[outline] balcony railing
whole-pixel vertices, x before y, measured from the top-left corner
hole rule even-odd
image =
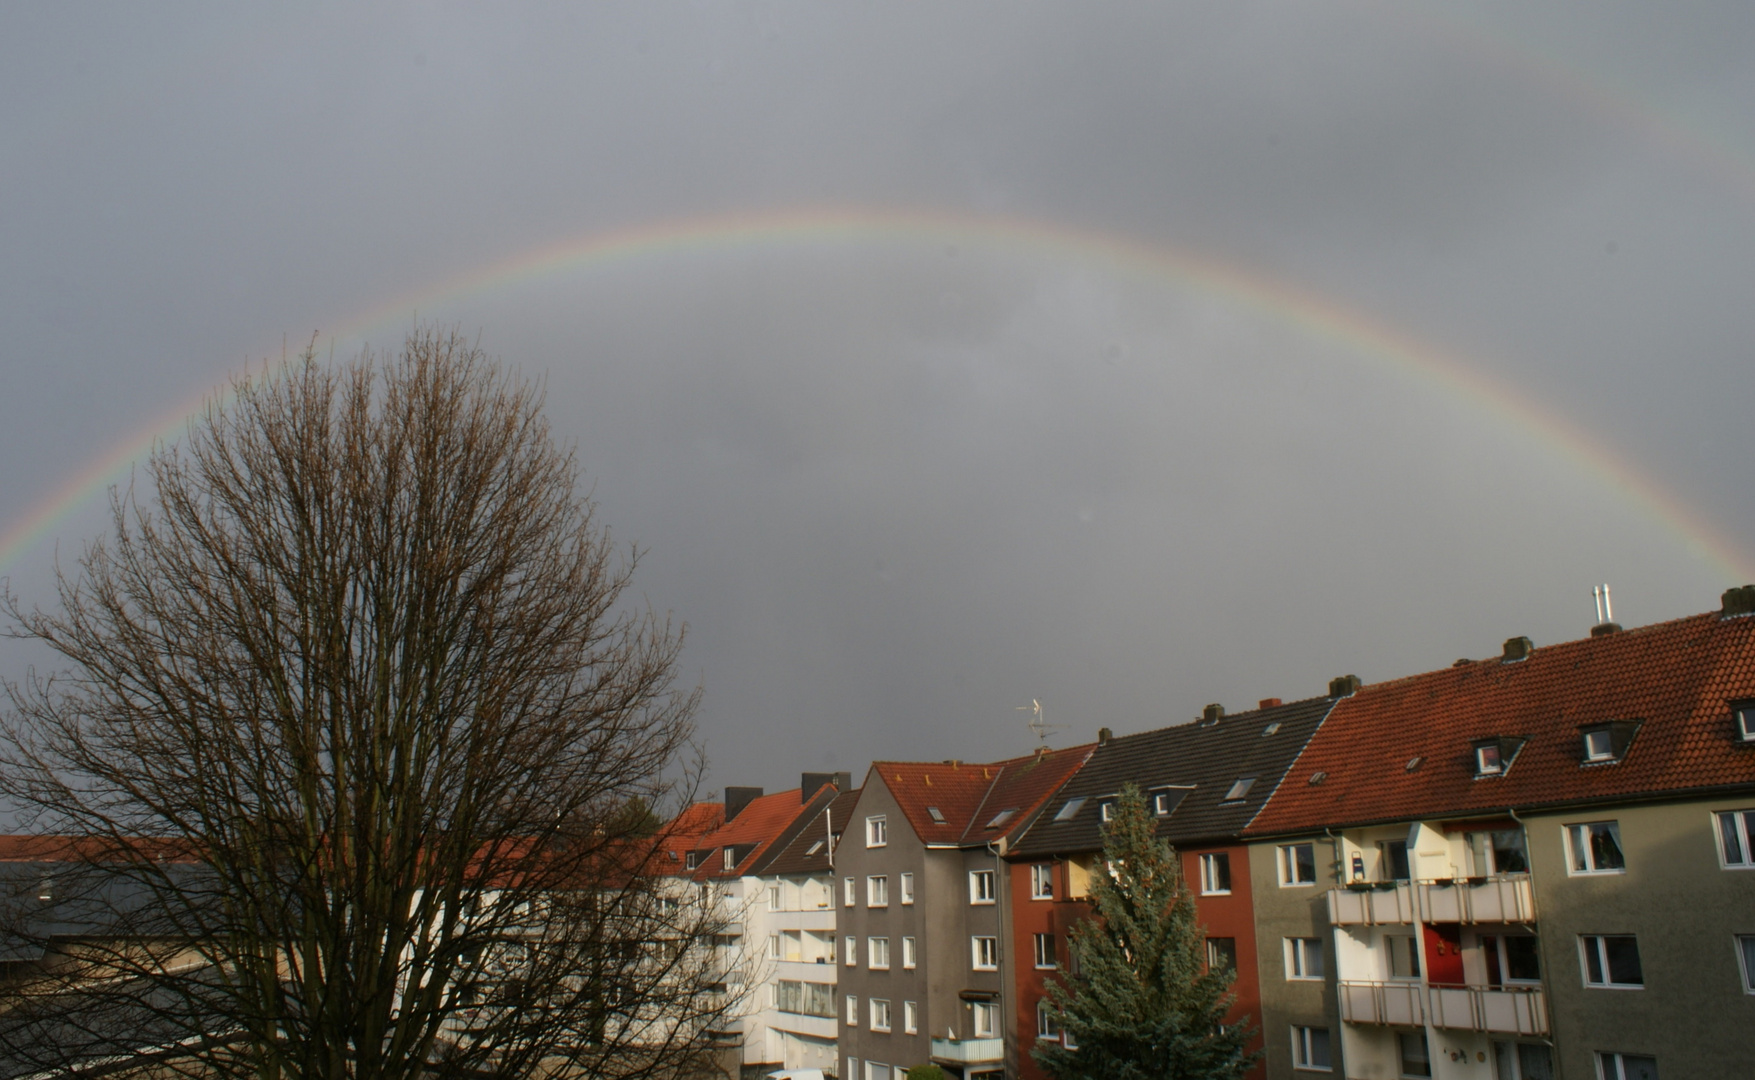
[[[1408,924],[1415,920],[1417,901],[1419,917],[1428,922],[1479,923],[1527,923],[1535,921],[1533,895],[1527,873],[1475,878],[1447,879],[1413,882],[1373,883],[1371,888],[1338,888],[1328,892],[1329,918],[1333,925],[1363,925]]]
[[[934,1038],[931,1042],[931,1055],[934,1060],[957,1065],[967,1065],[982,1064],[1003,1061],[1004,1044],[1001,1038],[988,1038],[959,1040]]]
[[[1338,986],[1342,1019],[1351,1023],[1417,1026],[1430,1022],[1433,1027],[1530,1036],[1545,1036],[1549,1030],[1544,991],[1540,988],[1440,986],[1424,986],[1415,982],[1342,982]]]

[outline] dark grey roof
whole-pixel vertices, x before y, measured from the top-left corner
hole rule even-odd
[[[1044,807],[1030,830],[1008,852],[1008,856],[1029,857],[1100,850],[1102,846],[1098,806],[1102,797],[1114,795],[1130,781],[1148,793],[1160,786],[1192,787],[1159,826],[1158,835],[1177,845],[1236,837],[1260,811],[1333,706],[1336,699],[1322,697],[1235,714],[1212,723],[1196,722],[1115,738],[1097,748],[1087,763]],[[1229,801],[1224,798],[1238,780],[1254,778],[1243,798]],[[1082,798],[1086,800],[1068,820],[1055,819],[1070,801]]]
[[[760,875],[822,873],[832,869],[827,843],[813,854],[808,854],[814,842],[824,840],[831,825],[837,837],[843,831],[859,795],[859,788],[838,794],[815,813],[801,816],[802,828],[784,844],[776,844],[771,854],[749,872]]]

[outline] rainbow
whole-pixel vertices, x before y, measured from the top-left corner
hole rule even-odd
[[[910,239],[1000,253],[1099,260],[1121,270],[1222,297],[1315,337],[1329,340],[1390,369],[1409,373],[1534,434],[1548,448],[1606,482],[1715,564],[1728,580],[1755,580],[1754,564],[1713,525],[1571,421],[1451,355],[1313,291],[1255,273],[1205,254],[1062,224],[1011,217],[962,215],[921,210],[829,207],[686,218],[585,235],[529,250],[394,298],[344,321],[331,340],[350,341],[408,322],[415,311],[435,309],[451,301],[509,291],[554,275],[608,269],[673,253],[697,255],[716,250],[751,250],[867,244],[879,240]],[[49,534],[60,520],[101,492],[161,440],[171,436],[211,399],[208,392],[153,419],[88,464],[0,536],[0,571]]]

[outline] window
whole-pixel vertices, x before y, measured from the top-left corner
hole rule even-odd
[[[879,876],[867,876],[867,907],[888,907],[887,876],[877,875]]]
[[[1601,1080],[1657,1080],[1658,1074],[1655,1057],[1611,1052],[1599,1052],[1597,1056]]]
[[[1116,802],[1115,798],[1107,798],[1100,801],[1099,806],[1099,812],[1100,820],[1105,823],[1110,822],[1113,818]]]
[[[780,1011],[821,1017],[834,1018],[833,998],[835,989],[834,984],[820,984],[781,979],[776,985],[776,1008]]]
[[[1075,1051],[1079,1048],[1079,1044],[1073,1034],[1069,1031],[1064,1030],[1060,1041],[1066,1049]]]
[[[1631,935],[1583,935],[1580,939],[1586,986],[1609,988],[1643,988],[1643,977],[1636,937]]]
[[[1294,1025],[1291,1029],[1294,1067],[1298,1069],[1325,1071],[1332,1071],[1329,1029]]]
[[[685,860],[685,865],[686,869],[693,870],[699,868],[700,859],[702,853],[692,851],[687,853]]]
[[[918,1030],[918,1010],[917,1003],[913,1001],[905,1001],[903,1008],[903,1020],[904,1032],[908,1034],[915,1034]]]
[[[1745,993],[1755,994],[1755,936],[1739,935],[1736,939],[1737,951]]]
[[[1749,742],[1755,742],[1755,701],[1745,701],[1731,702],[1731,707],[1734,715],[1736,736],[1742,741]]]
[[[1716,816],[1720,835],[1723,864],[1726,868],[1755,868],[1755,810],[1720,813]]]
[[[928,806],[926,809],[932,821],[937,824],[946,824],[947,820],[941,809],[936,806]]]
[[[1316,881],[1314,843],[1300,843],[1280,846],[1278,852],[1280,883],[1283,887],[1290,886],[1313,885]]]
[[[1222,801],[1228,802],[1241,800],[1247,796],[1255,781],[1255,777],[1248,777],[1237,779],[1228,790]]]
[[[873,970],[888,970],[890,966],[890,945],[888,936],[870,936],[868,940],[868,967]]]
[[[781,885],[775,884],[770,886],[768,893],[768,905],[770,911],[777,911],[781,910]]]
[[[1610,821],[1567,826],[1567,835],[1571,853],[1571,872],[1575,874],[1596,873],[1620,873],[1626,870],[1617,821]]]
[[[1151,794],[1150,804],[1154,816],[1164,818],[1169,816],[1192,789],[1188,787],[1168,787],[1155,790]]]
[[[1053,882],[1053,864],[1033,864],[1031,868],[1031,900],[1052,900],[1054,895]]]
[[[1210,937],[1206,939],[1207,961],[1209,970],[1215,971],[1226,970],[1235,971],[1237,964],[1236,942],[1234,938]]]
[[[1058,822],[1070,820],[1077,814],[1087,800],[1084,796],[1068,800],[1055,815],[1053,820]]]
[[[1611,731],[1607,728],[1598,728],[1585,731],[1582,736],[1584,757],[1587,762],[1609,761],[1614,759],[1614,755]]]
[[[1043,999],[1038,1002],[1036,1009],[1037,1040],[1054,1040],[1060,1038],[1061,1030],[1059,1014],[1049,999]]]
[[[846,995],[845,1000],[845,1023],[849,1026],[857,1026],[858,1020],[858,999],[856,995]]]
[[[1285,948],[1286,978],[1321,980],[1325,975],[1323,944],[1321,938],[1285,938]]]
[[[1482,876],[1494,874],[1528,873],[1529,867],[1523,832],[1520,828],[1468,834],[1474,873]]]
[[[971,904],[995,904],[995,873],[991,870],[970,871],[969,878],[969,895]]]
[[[1555,1075],[1549,1046],[1537,1044],[1518,1044],[1509,1042],[1497,1041],[1493,1044],[1496,1080],[1554,1080]]]
[[[1228,853],[1215,853],[1200,855],[1200,886],[1202,895],[1224,895],[1231,893],[1231,878]]]
[[[814,856],[823,850],[825,844],[824,840],[819,839],[811,843],[804,855],[809,856]]]
[[[888,1032],[891,1028],[891,1002],[885,999],[874,999],[869,999],[870,1023],[870,1029],[874,1031]]]
[[[737,861],[734,848],[730,847],[725,847],[722,853],[723,869],[729,871],[735,868]]]
[[[1500,747],[1497,742],[1480,745],[1475,748],[1476,774],[1480,776],[1498,775],[1504,771]]]
[[[914,901],[914,875],[910,871],[900,874],[900,902],[904,905],[912,905]]]
[[[977,970],[997,970],[999,961],[998,938],[991,936],[973,936],[971,940],[972,944],[972,966]]]
[[[768,958],[777,960],[781,958],[781,939],[779,934],[770,934],[768,942]]]
[[[849,935],[845,937],[845,954],[844,959],[845,965],[851,967],[857,965],[857,936]]]
[[[1380,872],[1385,875],[1384,880],[1405,881],[1411,878],[1406,841],[1380,841],[1378,846],[1380,855]]]
[[[887,846],[887,823],[885,815],[874,815],[866,818],[866,847],[871,848]]]
[[[1055,936],[1051,933],[1038,933],[1033,935],[1034,953],[1034,966],[1038,969],[1051,969],[1057,967],[1055,943]]]
[[[1497,986],[1507,982],[1539,982],[1541,977],[1537,937],[1528,935],[1502,936],[1483,935],[1479,938],[1487,968],[1489,985]]]
[[[998,1007],[990,1002],[974,1002],[972,1005],[974,1034],[976,1038],[992,1038],[998,1036]]]
[[[1400,1060],[1401,1077],[1428,1078],[1432,1076],[1431,1064],[1425,1031],[1398,1033],[1397,1037]]]
[[[902,965],[904,969],[914,969],[916,965],[916,939],[912,936],[904,936],[902,940]]]
[[[844,878],[843,900],[844,906],[851,907],[855,905],[855,890],[856,886],[854,877],[849,876]]]
[[[856,1080],[860,1075],[860,1060],[856,1057],[847,1057],[847,1069],[846,1076],[851,1080]]]
[[[885,1063],[868,1060],[865,1065],[866,1071],[864,1080],[893,1080],[891,1066]]]
[[[1416,938],[1406,935],[1392,935],[1385,938],[1388,953],[1389,977],[1393,979],[1416,979],[1420,977],[1420,958]]]

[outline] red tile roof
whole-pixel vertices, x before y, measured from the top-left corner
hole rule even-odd
[[[964,844],[989,842],[1016,835],[1049,796],[1076,772],[1095,748],[1095,743],[987,764],[964,763],[874,762],[871,770],[888,788],[921,841],[928,844]],[[999,827],[989,828],[988,823],[1005,810],[1015,811]],[[928,808],[936,808],[945,820],[936,821]]]
[[[757,797],[744,806],[731,821],[700,838],[694,845],[695,850],[750,847],[738,860],[735,869],[726,870],[721,859],[716,856],[704,860],[694,876],[699,880],[738,876],[761,857],[807,809],[816,810],[809,800],[802,798],[800,788]]]
[[[1271,800],[1247,831],[1251,835],[1282,834],[1352,824],[1471,814],[1576,802],[1637,798],[1755,783],[1755,746],[1737,742],[1729,701],[1755,697],[1755,619],[1713,613],[1536,649],[1523,661],[1460,661],[1450,668],[1363,688],[1337,704]],[[1643,721],[1623,759],[1613,764],[1583,765],[1581,728],[1616,720]],[[1475,777],[1473,741],[1500,737],[1527,739],[1503,776]]]

